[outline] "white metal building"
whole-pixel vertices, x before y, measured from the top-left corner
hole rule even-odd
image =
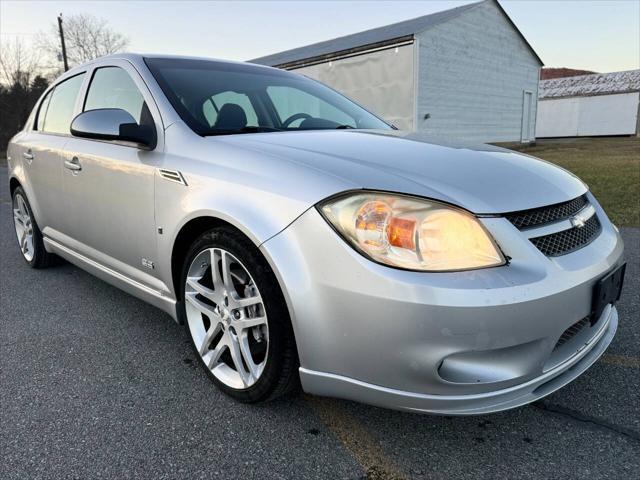
[[[485,0],[433,14],[252,60],[252,62],[292,70],[322,81],[345,94],[400,128],[424,131],[435,135],[482,142],[530,141],[534,139],[539,72],[542,62],[496,0]]]
[[[640,70],[629,71],[558,78],[540,81],[536,137],[566,137],[620,135],[637,135],[640,131]]]

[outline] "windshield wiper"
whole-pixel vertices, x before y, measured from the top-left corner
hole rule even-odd
[[[201,135],[206,136],[227,135],[238,134],[258,133],[267,132],[275,132],[282,131],[282,129],[272,127],[258,126],[248,126],[238,129],[215,129],[206,131]]]
[[[352,129],[356,128],[350,125],[344,124],[345,125],[340,125],[334,128],[337,129]]]

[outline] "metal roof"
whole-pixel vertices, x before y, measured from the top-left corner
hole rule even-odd
[[[414,38],[414,34],[422,32],[434,26],[449,20],[484,3],[490,2],[497,6],[524,41],[536,58],[543,63],[524,37],[496,0],[484,0],[412,19],[317,43],[257,58],[249,61],[255,63],[272,66],[285,67],[294,66],[290,64],[305,63],[313,59],[326,61],[340,54],[356,52],[391,44],[394,39],[400,41]]]
[[[581,96],[589,96],[633,92],[640,91],[640,69],[627,71],[597,74],[584,75],[552,79],[545,80],[541,80],[539,84],[539,99]]]

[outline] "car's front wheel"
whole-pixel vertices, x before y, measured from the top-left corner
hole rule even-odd
[[[56,259],[55,255],[47,252],[44,246],[42,234],[35,220],[32,210],[25,193],[22,187],[17,187],[14,191],[12,197],[12,205],[14,222],[14,226],[20,250],[25,261],[33,268],[45,268],[54,264]]]
[[[294,338],[288,311],[277,281],[268,264],[255,245],[240,233],[230,228],[219,228],[205,233],[195,241],[186,257],[182,275],[182,301],[179,306],[186,328],[199,361],[214,382],[223,392],[242,402],[259,402],[276,398],[292,390],[298,382],[298,363]]]

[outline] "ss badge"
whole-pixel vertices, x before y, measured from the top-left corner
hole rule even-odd
[[[154,269],[154,262],[145,258],[142,258],[141,261],[142,265],[147,268],[152,269]]]

